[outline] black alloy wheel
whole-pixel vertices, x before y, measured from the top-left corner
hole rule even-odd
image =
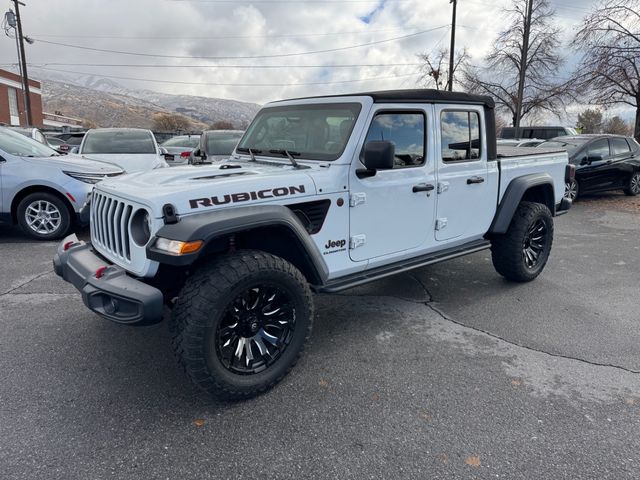
[[[249,375],[261,372],[277,361],[289,345],[295,329],[296,313],[290,293],[275,285],[259,284],[246,290],[231,301],[217,330],[215,347],[218,358],[224,367],[236,374]]]
[[[522,251],[525,264],[528,268],[532,269],[536,267],[541,256],[545,251],[548,238],[547,233],[548,229],[545,218],[539,218],[529,227],[524,239]]]

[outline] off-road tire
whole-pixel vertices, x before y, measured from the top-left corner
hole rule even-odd
[[[635,196],[640,194],[640,172],[634,172],[630,177],[626,187],[624,190],[624,193],[629,196]]]
[[[18,223],[23,232],[33,238],[40,240],[53,240],[61,238],[67,235],[73,226],[72,215],[70,210],[66,203],[59,197],[53,194],[46,192],[36,192],[28,195],[23,199],[19,203],[16,211]],[[47,203],[53,205],[59,213],[56,222],[57,227],[54,231],[40,233],[34,230],[29,224],[26,217],[27,209],[32,204],[42,202],[43,205]]]
[[[242,250],[219,257],[195,271],[187,280],[174,307],[169,325],[174,352],[187,374],[196,385],[209,394],[219,399],[234,400],[246,399],[264,393],[282,380],[295,364],[301,355],[305,344],[311,333],[313,317],[313,303],[311,291],[305,278],[297,268],[281,258],[261,251]],[[227,310],[238,295],[261,282],[266,282],[287,291],[295,309],[295,326],[290,341],[275,362],[258,373],[243,375],[230,371],[222,362],[217,353],[218,328],[224,320]]]
[[[553,219],[548,207],[543,204],[523,201],[519,205],[506,233],[492,238],[491,248],[493,265],[498,273],[509,280],[517,282],[526,282],[531,281],[537,277],[545,267],[551,250],[553,239]],[[525,251],[527,239],[530,230],[540,223],[545,224],[544,247],[541,251],[534,266],[528,266]]]

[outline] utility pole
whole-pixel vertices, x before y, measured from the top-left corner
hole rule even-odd
[[[25,109],[27,125],[32,126],[32,116],[29,83],[25,53],[24,40],[22,29],[21,18],[20,16],[19,5],[26,6],[26,5],[18,0],[12,0],[14,4],[16,17],[17,27],[16,31],[19,48],[19,54],[20,68],[22,79]]]
[[[453,4],[452,23],[451,37],[450,52],[449,73],[448,84],[448,90],[453,91],[454,64],[455,46],[456,20],[457,0],[450,0],[450,4]]]
[[[523,38],[519,72],[519,81],[515,116],[514,121],[514,126],[516,130],[516,136],[519,136],[520,121],[522,113],[523,100],[526,77],[526,72],[528,61],[528,55],[530,35],[534,0],[526,0],[524,23]]]

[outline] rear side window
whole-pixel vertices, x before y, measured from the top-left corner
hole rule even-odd
[[[502,129],[501,134],[501,138],[506,139],[514,139],[515,137],[515,128],[511,127],[506,127]]]
[[[600,156],[604,158],[608,157],[610,153],[609,150],[609,143],[607,139],[601,139],[593,142],[588,148],[588,153],[589,157]]]
[[[475,160],[480,158],[481,145],[480,134],[480,124],[479,113],[472,111],[444,111],[441,115],[441,145],[442,159],[447,162],[471,160]]]
[[[395,146],[395,155],[394,168],[422,166],[425,162],[425,119],[424,114],[417,112],[384,112],[376,115],[373,119],[364,144],[370,141],[391,141]]]
[[[630,149],[627,141],[623,138],[610,138],[611,144],[612,155],[626,154],[630,153]]]

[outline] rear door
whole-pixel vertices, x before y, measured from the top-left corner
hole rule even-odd
[[[436,117],[439,121],[437,158],[436,162],[438,171],[436,228],[435,237],[438,242],[453,240],[463,241],[479,238],[488,230],[495,212],[497,186],[493,184],[496,176],[490,175],[487,159],[486,134],[484,127],[484,112],[482,107],[470,106],[466,107],[441,105],[436,108]]]
[[[634,169],[634,167],[629,161],[633,156],[631,149],[625,138],[619,137],[610,138],[612,168],[614,177],[613,180],[613,185],[621,187],[626,186],[627,183]]]

